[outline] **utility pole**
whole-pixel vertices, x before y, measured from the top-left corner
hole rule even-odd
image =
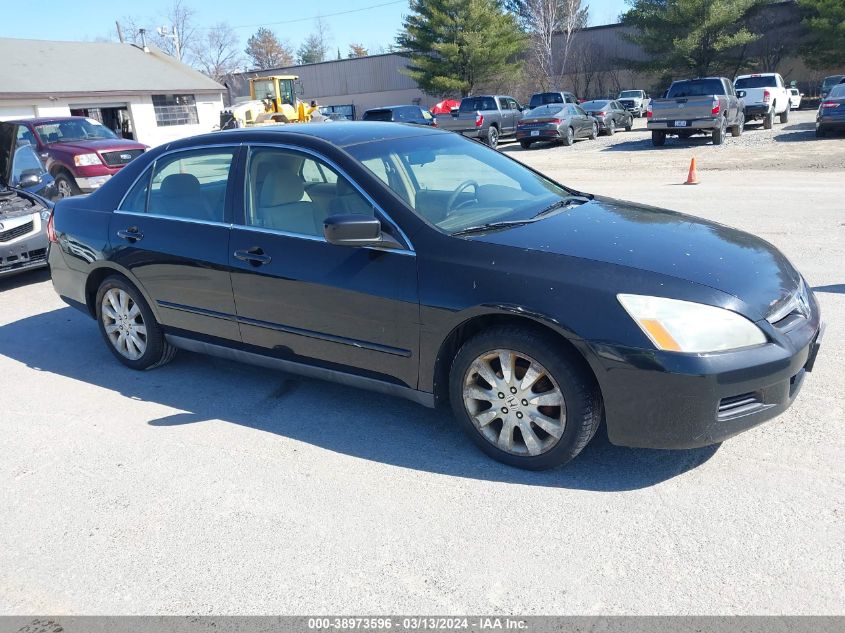
[[[124,39],[122,31],[121,26],[118,20],[115,20],[116,29],[117,33],[120,43],[124,43]]]

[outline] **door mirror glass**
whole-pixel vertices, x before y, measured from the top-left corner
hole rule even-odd
[[[343,214],[330,216],[324,220],[324,236],[329,243],[337,245],[354,246],[363,246],[377,244],[382,241],[381,222],[375,217],[362,214]]]
[[[18,186],[22,188],[26,188],[38,185],[42,180],[42,178],[40,170],[34,169],[26,170],[21,173],[19,183],[18,181]]]
[[[739,98],[744,98],[746,95],[747,94],[745,90],[737,90],[736,92],[736,96]]]

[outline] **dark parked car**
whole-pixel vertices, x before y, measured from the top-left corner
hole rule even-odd
[[[401,105],[397,106],[388,106],[366,110],[361,120],[370,121],[395,122],[429,126],[435,126],[435,120],[431,113],[416,105]]]
[[[611,136],[619,129],[624,129],[629,132],[632,128],[634,115],[630,112],[617,101],[611,100],[595,100],[580,104],[581,108],[591,116],[598,122],[600,132],[605,134]]]
[[[18,145],[11,126],[0,122],[0,278],[47,265],[47,224],[52,204],[48,199],[54,193],[52,179],[45,171],[33,149],[27,144]]]
[[[816,123],[816,137],[825,137],[829,132],[841,131],[845,131],[845,82],[832,87],[827,96],[820,104],[817,114]]]
[[[559,142],[567,146],[572,145],[576,139],[581,138],[595,139],[598,134],[598,122],[577,105],[571,104],[549,104],[525,112],[522,119],[518,123],[516,137],[523,149],[528,149],[534,143],[538,141],[548,141]]]
[[[26,119],[8,122],[16,126],[17,141],[30,143],[42,158],[46,168],[55,180],[59,197],[66,197],[96,190],[125,165],[146,150],[147,146],[138,142],[120,138],[111,130],[97,121],[83,117],[53,117]]]
[[[845,81],[845,75],[839,74],[837,75],[832,75],[824,78],[822,83],[820,87],[820,97],[823,101],[827,97],[830,91],[833,87],[841,82]]]
[[[625,446],[684,448],[716,443],[782,413],[792,403],[817,354],[821,315],[814,295],[789,261],[768,242],[725,226],[655,208],[576,192],[477,142],[438,130],[377,123],[341,123],[227,131],[178,141],[150,150],[91,196],[59,200],[53,218],[55,230],[49,256],[54,286],[62,299],[96,319],[106,345],[120,362],[139,371],[169,362],[179,347],[406,397],[429,406],[450,403],[459,423],[490,456],[515,466],[538,469],[565,463],[585,448],[604,417],[611,442]]]

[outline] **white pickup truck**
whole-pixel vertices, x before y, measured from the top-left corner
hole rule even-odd
[[[734,82],[734,90],[745,92],[742,97],[745,104],[745,123],[756,120],[762,120],[765,129],[772,129],[775,115],[779,116],[780,124],[788,121],[791,104],[791,96],[783,80],[782,76],[776,73],[763,73],[738,76]]]

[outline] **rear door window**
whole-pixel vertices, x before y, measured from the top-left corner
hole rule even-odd
[[[153,169],[151,179],[149,170],[138,181],[123,201],[120,210],[170,217],[216,222],[223,222],[225,217],[225,203],[235,149],[194,150],[178,153],[158,159]]]

